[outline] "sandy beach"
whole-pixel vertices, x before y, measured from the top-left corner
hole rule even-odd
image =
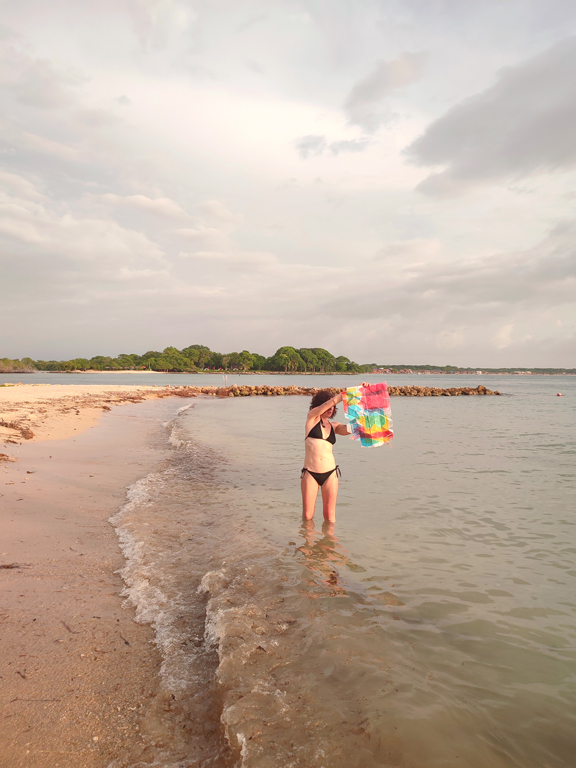
[[[0,388],[0,412],[4,460],[0,462],[0,519],[3,539],[0,546],[1,626],[0,750],[3,768],[17,768],[21,766],[82,768],[129,764],[146,754],[147,745],[140,736],[141,720],[155,707],[169,707],[169,703],[155,700],[159,661],[150,626],[135,623],[133,611],[125,605],[120,593],[124,585],[118,572],[124,564],[115,532],[107,520],[125,502],[125,488],[162,460],[162,452],[147,445],[151,421],[174,411],[175,401],[140,403],[167,392],[139,387],[20,386]],[[35,436],[24,440],[29,429]]]
[[[0,440],[9,440],[32,439],[39,440],[64,439],[78,434],[96,424],[104,412],[109,410],[114,404],[141,402],[145,399],[163,397],[171,394],[169,387],[162,387],[99,385],[73,385],[20,384],[12,386],[0,386]]]

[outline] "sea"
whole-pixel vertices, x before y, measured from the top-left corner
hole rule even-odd
[[[388,383],[448,387],[485,385],[502,396],[392,397],[393,443],[379,448],[365,448],[345,437],[338,437],[334,453],[342,471],[335,525],[324,523],[320,499],[313,522],[302,523],[300,489],[307,398],[301,396],[174,400],[173,413],[153,438],[171,447],[163,464],[128,488],[126,502],[112,518],[125,556],[125,597],[135,608],[137,621],[151,623],[161,655],[161,705],[150,711],[141,731],[149,747],[146,759],[132,765],[166,768],[453,768],[574,768],[576,761],[576,376],[419,376],[388,376]],[[383,377],[228,376],[228,383],[262,383],[344,387]],[[150,376],[103,374],[92,383],[221,384],[218,376]],[[90,383],[88,377],[61,376],[69,383]]]

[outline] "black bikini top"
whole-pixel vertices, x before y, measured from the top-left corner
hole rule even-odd
[[[306,437],[325,440],[332,444],[335,444],[336,440],[335,432],[332,424],[330,425],[331,429],[329,436],[326,438],[323,437],[321,423],[321,419],[310,431]]]

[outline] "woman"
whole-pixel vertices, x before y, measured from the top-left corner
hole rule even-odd
[[[335,463],[332,446],[336,441],[336,434],[343,435],[350,434],[349,426],[329,421],[336,413],[336,404],[342,401],[342,391],[333,397],[329,391],[319,391],[313,396],[305,427],[305,461],[301,476],[301,485],[303,505],[303,519],[312,520],[319,488],[322,488],[323,511],[324,519],[329,522],[335,522],[335,509],[338,490],[338,467]]]

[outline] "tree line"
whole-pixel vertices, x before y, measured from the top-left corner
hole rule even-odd
[[[311,373],[367,373],[379,368],[391,373],[418,372],[443,373],[448,374],[470,372],[475,370],[456,366],[408,365],[398,365],[358,364],[343,356],[336,357],[323,348],[296,348],[287,346],[281,347],[270,358],[248,351],[225,353],[214,352],[204,345],[192,345],[181,350],[174,347],[168,347],[162,351],[148,351],[144,355],[130,354],[121,354],[116,357],[98,356],[89,359],[79,358],[63,361],[43,361],[25,357],[21,359],[0,358],[0,373],[28,373],[36,370],[58,372],[97,370],[101,371],[150,370],[158,372],[174,372],[193,373],[208,370],[213,371]],[[485,374],[530,372],[534,374],[576,374],[576,369],[555,368],[497,368],[482,368]]]
[[[142,355],[122,353],[116,357],[96,356],[89,359],[79,358],[63,361],[46,361],[27,358],[16,360],[0,359],[0,372],[24,372],[37,370],[50,371],[81,371],[94,370],[101,371],[150,370],[158,372],[182,372],[193,373],[206,370],[247,372],[252,371],[320,373],[360,373],[374,370],[375,364],[360,365],[343,356],[335,356],[323,348],[306,348],[298,349],[287,346],[281,347],[270,358],[248,351],[224,353],[215,352],[202,345],[192,345],[181,350],[169,346],[162,351],[149,351]]]

